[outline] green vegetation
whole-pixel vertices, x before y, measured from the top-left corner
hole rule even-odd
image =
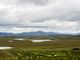
[[[6,54],[6,52],[10,54],[10,56],[5,58],[1,58],[7,60],[8,60],[12,59],[10,60],[80,60],[80,50],[72,49],[67,49],[69,48],[65,49],[15,49],[4,51]],[[0,58],[0,60],[1,60],[1,59]]]
[[[9,38],[6,37],[4,38],[0,38],[0,46],[7,46],[19,48],[36,48],[34,47],[41,48],[67,48],[74,47],[72,48],[76,47],[80,47],[80,38],[78,37],[79,38],[75,37],[76,38],[73,37],[69,38],[71,37],[66,38],[68,37],[60,37],[56,38],[55,36],[54,40],[52,39],[51,38],[52,41],[45,42],[41,42],[37,43],[35,41],[35,43],[30,40],[32,39],[28,38],[24,38],[24,40],[23,41],[15,40],[15,38],[11,37],[7,37]],[[9,42],[12,41],[14,42]],[[50,38],[49,37],[49,39],[50,39]]]
[[[34,37],[30,38],[32,37],[26,38],[25,36],[24,40],[20,41],[19,40],[15,40],[15,37],[0,37],[0,46],[5,46],[14,47],[12,49],[8,50],[0,50],[0,60],[80,60],[80,37],[78,36],[70,36],[72,37],[68,36],[62,36],[54,37],[50,36],[46,37],[42,36],[44,37]],[[33,39],[49,39],[53,41],[43,42],[37,42],[39,43],[35,42],[30,41]]]

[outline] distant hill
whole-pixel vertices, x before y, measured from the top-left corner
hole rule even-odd
[[[64,34],[57,32],[48,32],[39,31],[35,32],[28,32],[16,33],[15,34],[13,33],[1,32],[0,33],[0,37],[12,36],[21,37],[34,36],[47,36],[54,35],[52,36],[59,35],[72,35],[70,34]],[[78,33],[78,35],[79,35],[79,34]]]
[[[15,33],[16,34],[12,33],[0,32],[0,36],[2,37],[7,36],[38,36],[51,35],[56,35],[61,33],[53,32],[46,32],[38,31],[36,32],[27,32],[17,33],[19,34]]]
[[[27,35],[36,36],[48,35],[54,35],[59,34],[61,33],[53,32],[46,32],[39,31],[35,32],[24,32],[19,34],[23,35]]]
[[[12,33],[0,32],[0,35],[1,37],[6,36],[14,36],[14,34]]]

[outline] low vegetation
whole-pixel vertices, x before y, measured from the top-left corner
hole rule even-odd
[[[69,49],[70,48],[65,49],[61,48],[63,49],[14,49],[6,51],[6,52],[10,54],[11,55],[7,58],[8,57],[4,58],[6,57],[2,58],[3,59],[8,60],[12,59],[10,60],[80,60],[80,49],[79,48],[75,48]],[[10,58],[10,56],[11,56],[11,57]],[[0,59],[0,60],[1,60],[2,59]]]
[[[30,38],[24,38],[24,40],[18,41],[20,40],[15,40],[14,41],[15,37],[1,37],[0,40],[0,46],[7,46],[14,47],[12,49],[8,50],[0,50],[0,60],[80,60],[80,39],[78,36],[76,37],[77,36],[73,37],[75,36],[71,37],[66,36],[68,37],[63,36],[59,37],[61,36],[57,37],[53,37],[55,38],[49,37],[43,37],[39,38],[41,37],[37,38],[39,37],[32,38],[34,37]],[[37,42],[39,43],[35,42],[32,42],[31,39],[49,39],[53,41],[43,42]]]

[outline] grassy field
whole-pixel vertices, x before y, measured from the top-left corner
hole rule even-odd
[[[80,47],[80,40],[76,38],[75,39],[69,38],[63,38],[57,39],[57,38],[51,41],[45,42],[40,42],[36,43],[35,41],[35,43],[30,40],[31,39],[24,38],[24,40],[23,41],[15,40],[15,38],[0,38],[0,46],[7,46],[21,48],[35,48],[35,47],[39,48],[37,47],[42,48],[50,48],[48,47],[53,48],[65,48],[76,47]],[[14,41],[12,42],[9,41]]]
[[[79,38],[80,40],[79,36],[78,38],[56,38],[51,40],[53,41],[43,42],[37,42],[39,43],[35,42],[35,43],[31,41],[31,39],[24,38],[24,40],[20,41],[19,40],[15,40],[15,38],[9,37],[5,38],[7,37],[3,38],[0,38],[0,46],[5,46],[14,47],[12,49],[8,50],[0,50],[0,60],[80,60],[80,56],[79,58],[80,54],[80,49],[74,50],[72,49],[76,48],[80,48],[80,41]]]
[[[6,50],[0,51],[0,60],[80,60],[80,50],[74,50],[70,48],[69,50],[69,48],[65,49],[60,48],[62,49],[24,49],[16,48],[18,49]]]

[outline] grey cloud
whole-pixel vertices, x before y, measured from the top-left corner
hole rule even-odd
[[[42,6],[42,7],[36,7],[37,5],[36,6],[32,6],[32,9],[30,5],[29,7],[24,7],[24,8],[23,7],[20,7],[20,9],[23,8],[21,11],[19,9],[17,13],[17,16],[19,18],[19,21],[21,18],[22,20],[30,20],[36,22],[36,21],[40,21],[41,22],[41,21],[45,21],[45,20],[52,20],[53,19],[54,20],[54,19],[57,19],[57,20],[79,20],[80,18],[78,16],[80,16],[79,12],[80,13],[80,11],[79,11],[80,9],[79,9],[79,6],[77,6],[77,8],[75,8],[76,6],[74,7],[74,4],[70,4],[71,2],[69,3],[69,1],[68,2],[64,0],[61,1],[61,2],[58,2],[58,1],[60,1],[60,0],[57,0],[57,2],[53,4],[49,4],[50,5]],[[69,3],[69,5],[67,5]],[[25,10],[26,12],[24,12]],[[70,5],[72,5],[70,6]],[[31,0],[30,0],[31,1]],[[33,1],[34,1],[34,0]],[[48,0],[49,1],[49,0]],[[71,0],[72,1],[72,0]],[[30,8],[29,8],[30,7]]]
[[[18,0],[17,2],[20,4],[27,4],[28,3],[40,6],[43,6],[47,4],[49,0]]]
[[[12,27],[23,28],[35,28],[35,29],[39,28],[44,29],[42,28],[47,28],[48,31],[48,29],[51,30],[64,30],[68,29],[69,30],[74,30],[79,29],[79,27],[78,28],[76,26],[79,26],[80,26],[80,24],[77,25],[77,23],[75,22],[79,22],[80,23],[80,0],[75,0],[77,1],[73,0],[0,0],[0,26],[5,27],[3,28],[7,27],[14,28]],[[67,25],[67,23],[68,23],[71,22],[70,25]],[[72,29],[74,28],[70,28],[74,26],[75,26],[76,28]],[[63,21],[64,21],[68,22],[64,24]],[[50,24],[51,22],[52,24],[52,25]],[[76,23],[73,23],[74,22]],[[64,25],[66,26],[63,26]]]

